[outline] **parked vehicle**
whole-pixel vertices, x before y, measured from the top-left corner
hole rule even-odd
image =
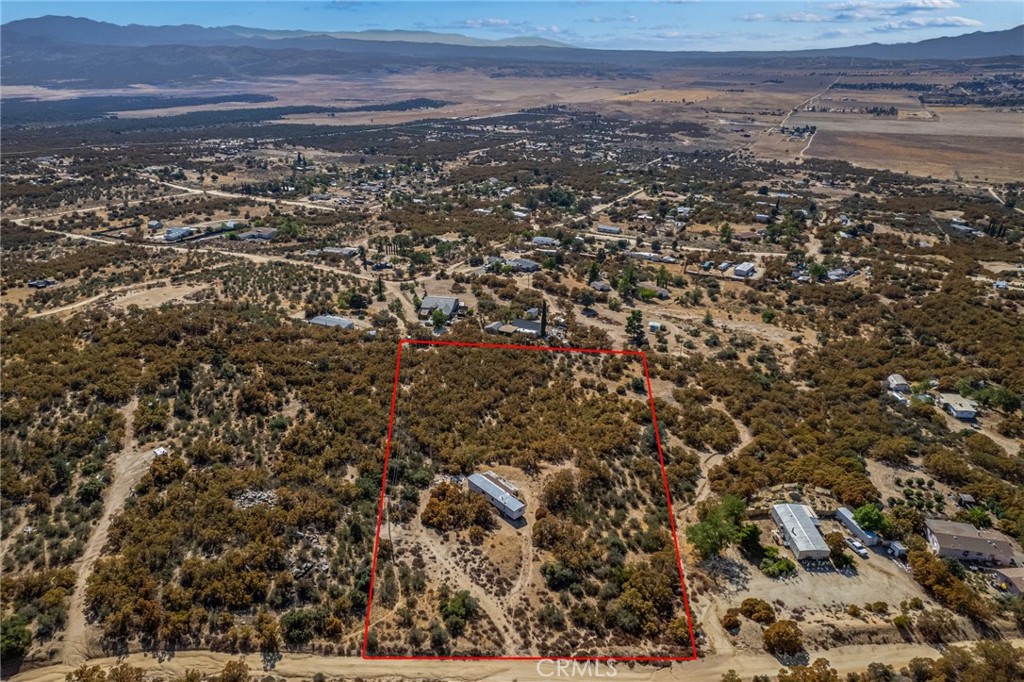
[[[845,540],[849,547],[857,554],[861,557],[866,559],[869,556],[868,551],[864,545],[856,539],[848,537]]]

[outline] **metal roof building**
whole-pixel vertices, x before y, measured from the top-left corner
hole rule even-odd
[[[881,539],[876,533],[864,529],[856,522],[852,511],[845,507],[840,507],[836,512],[835,519],[841,523],[866,546],[873,546],[879,543]]]
[[[734,274],[739,277],[750,277],[754,275],[756,268],[755,263],[751,262],[744,262],[734,267]]]
[[[491,470],[483,474],[473,474],[468,477],[468,486],[470,490],[484,494],[495,507],[504,515],[510,519],[517,520],[523,516],[526,504],[515,497],[518,491]]]
[[[319,315],[308,320],[310,324],[328,327],[339,327],[345,330],[349,330],[354,328],[354,322],[348,318],[332,315]]]
[[[830,549],[820,532],[818,528],[817,517],[807,505],[791,504],[777,504],[772,506],[771,515],[782,531],[788,545],[798,560],[810,559],[817,560],[827,559],[830,555]]]

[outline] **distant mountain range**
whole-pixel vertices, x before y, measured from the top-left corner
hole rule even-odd
[[[495,40],[472,38],[464,35],[410,30],[347,31],[332,32],[301,30],[281,30],[232,26],[207,28],[195,25],[151,26],[132,24],[125,26],[82,18],[59,16],[45,16],[40,18],[15,21],[3,25],[2,30],[16,32],[24,36],[93,45],[126,46],[181,45],[235,45],[246,44],[258,47],[267,47],[269,42],[311,38],[325,38],[385,42],[428,43],[480,47],[512,46],[517,47],[569,47],[564,43],[543,38],[526,36]]]
[[[529,36],[489,42],[460,35],[417,31],[318,32],[273,30],[235,26],[209,28],[192,25],[164,26],[118,25],[81,18],[48,16],[10,22],[0,26],[0,82],[6,85],[21,84],[91,87],[120,87],[138,83],[159,84],[194,83],[214,79],[238,79],[315,74],[346,74],[412,70],[420,68],[450,69],[483,68],[495,76],[529,75],[538,76],[582,75],[611,77],[649,75],[660,70],[697,65],[733,65],[794,66],[794,60],[832,68],[889,61],[956,61],[1024,58],[1024,25],[1011,29],[888,45],[876,43],[849,47],[780,52],[764,51],[726,52],[694,51],[590,50]]]

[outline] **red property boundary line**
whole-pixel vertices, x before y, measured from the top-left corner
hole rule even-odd
[[[647,358],[645,352],[639,351],[482,343],[433,340],[401,339],[398,346],[381,486],[375,535],[361,657],[368,660],[411,660],[442,661],[471,660],[475,661],[504,660],[536,661],[543,660],[605,661],[692,661],[698,657],[678,538],[656,413]],[[368,655],[367,650],[367,640],[369,632],[381,528],[385,501],[388,467],[399,383],[402,350],[406,344],[428,346],[449,346],[479,348],[617,355],[639,357],[642,361],[659,459],[663,476],[663,480],[684,605],[692,649],[691,656],[638,656],[634,657],[600,656],[418,656]]]

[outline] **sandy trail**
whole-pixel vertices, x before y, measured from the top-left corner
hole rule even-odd
[[[309,679],[318,673],[331,677],[393,680],[397,679],[494,680],[502,682],[539,682],[555,678],[554,664],[550,662],[524,661],[407,661],[365,660],[355,657],[337,657],[306,654],[284,654],[273,669],[274,676],[285,679]],[[776,674],[782,666],[775,658],[763,653],[746,652],[741,654],[717,654],[692,662],[680,662],[664,668],[617,663],[614,678],[628,682],[640,681],[719,682],[723,673],[733,669],[746,680],[756,674]],[[122,658],[101,658],[89,662],[107,669],[123,662],[164,678],[181,675],[188,669],[208,675],[218,674],[228,661],[243,659],[255,674],[263,669],[260,655],[241,656],[209,651],[181,651],[160,660],[149,654],[132,654]],[[940,654],[935,648],[921,644],[836,646],[826,651],[812,651],[809,658],[826,657],[843,680],[848,672],[864,671],[870,663],[875,662],[901,667],[915,657],[937,658]],[[65,675],[76,667],[65,663],[24,671],[12,677],[17,682],[63,682]],[[1021,646],[1022,640],[1010,640],[1016,646]],[[606,667],[603,677],[610,677]]]
[[[125,418],[125,443],[123,449],[112,458],[113,480],[105,492],[103,511],[87,542],[82,556],[74,565],[77,575],[75,589],[70,601],[67,626],[64,632],[63,664],[76,665],[89,658],[90,650],[85,612],[85,593],[88,580],[107,540],[110,524],[113,518],[123,507],[127,499],[143,476],[148,470],[154,456],[151,449],[141,450],[134,437],[133,418],[138,402],[135,397],[121,410]]]
[[[505,642],[512,645],[512,650],[504,652],[504,655],[536,655],[532,648],[525,649],[518,630],[509,617],[508,608],[499,597],[483,588],[467,572],[461,560],[453,556],[447,544],[427,537],[434,533],[423,527],[418,516],[413,523],[412,535],[409,542],[409,546],[418,546],[434,558],[434,564],[440,568],[435,570],[435,575],[441,575],[446,568],[449,577],[444,580],[457,590],[466,590],[476,599],[482,611],[487,615],[502,634]]]

